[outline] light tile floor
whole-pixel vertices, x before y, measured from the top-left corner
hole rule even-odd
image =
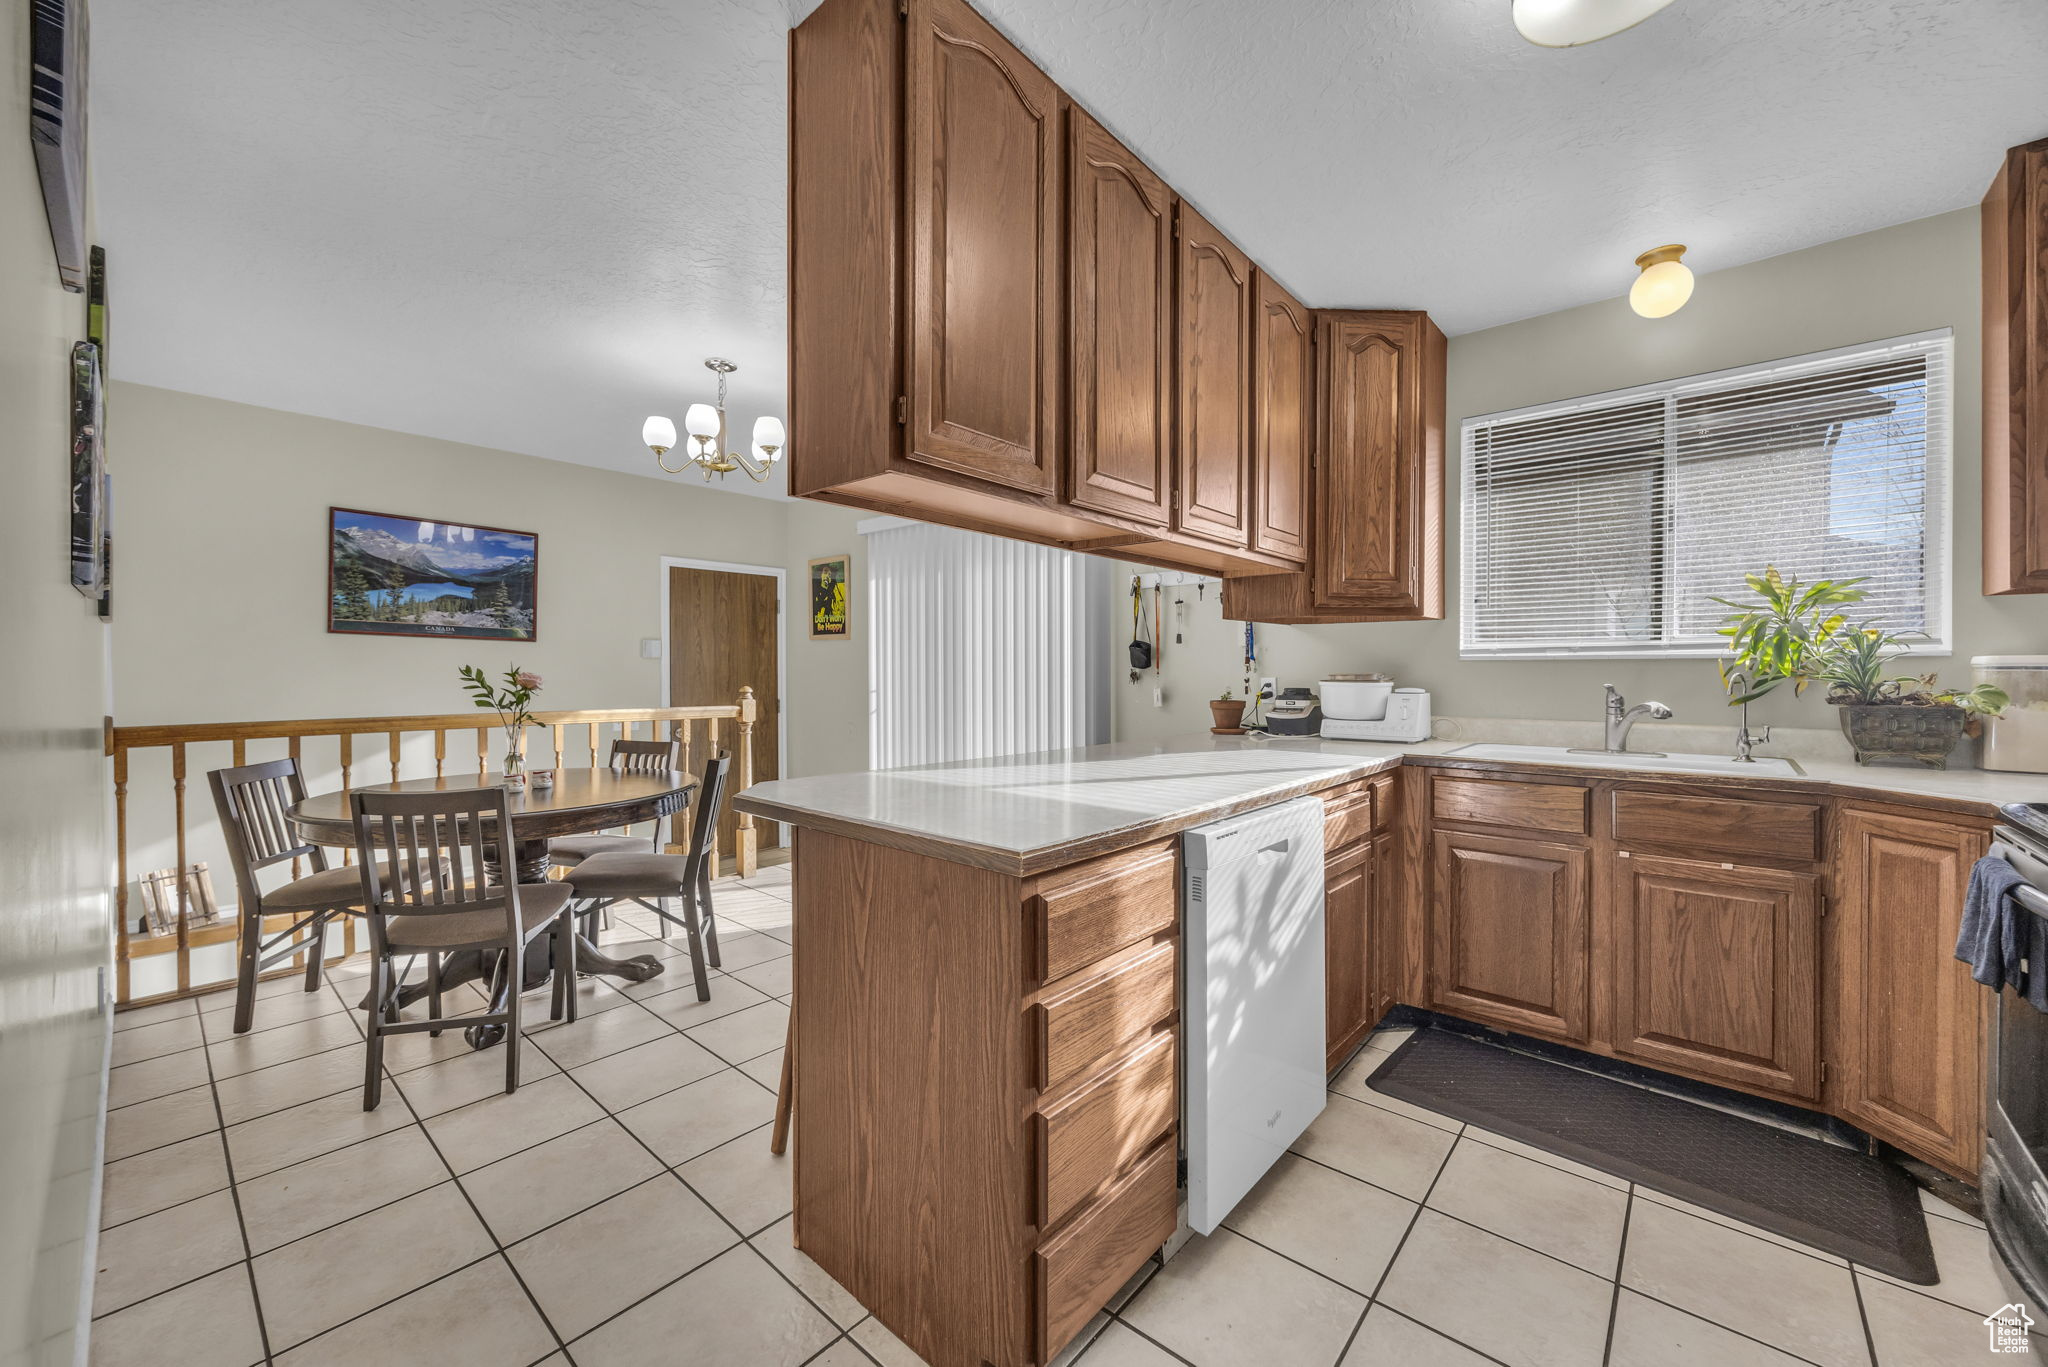
[[[233,1038],[225,996],[118,1016],[92,1362],[213,1367],[431,1361],[438,1367],[692,1363],[694,1367],[917,1367],[918,1359],[789,1242],[788,1166],[766,1152],[789,993],[787,869],[717,885],[726,949],[710,1003],[696,1003],[685,964],[625,991],[586,981],[575,1027],[551,1025],[536,994],[520,1092],[502,1094],[502,1053],[471,1054],[456,1035],[399,1037],[386,1052],[390,1080],[379,1112],[361,1112],[360,965],[340,965],[329,988],[309,997],[291,979],[266,984],[253,1035]],[[1982,1226],[1930,1198],[1926,1204],[1942,1282],[1920,1289],[1372,1091],[1366,1080],[1405,1032],[1383,1030],[1334,1082],[1329,1109],[1215,1236],[1191,1241],[1163,1270],[1148,1266],[1062,1358],[1075,1367],[1733,1367],[1939,1367],[1985,1360],[1983,1316],[2004,1302]],[[683,952],[634,915],[606,937],[673,960]]]

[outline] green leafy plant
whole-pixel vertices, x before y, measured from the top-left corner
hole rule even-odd
[[[1719,662],[1721,678],[1733,707],[1759,699],[1789,681],[1798,695],[1819,676],[1819,666],[1848,622],[1838,607],[1863,599],[1862,579],[1816,581],[1810,585],[1782,576],[1773,566],[1744,578],[1755,597],[1746,601],[1716,597],[1712,600],[1734,610],[1717,633],[1728,638],[1732,659]]]
[[[480,668],[464,665],[459,670],[463,688],[472,695],[474,707],[496,710],[507,737],[507,761],[515,761],[519,753],[519,741],[526,727],[535,721],[529,705],[544,684],[540,675],[509,666],[500,682],[494,683]]]

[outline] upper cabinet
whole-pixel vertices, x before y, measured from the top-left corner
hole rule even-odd
[[[1444,518],[1445,337],[1424,313],[1409,311],[1323,311],[1316,312],[1316,449],[1310,570],[1306,573],[1227,581],[1223,614],[1232,619],[1293,623],[1438,619],[1443,616]]]
[[[911,301],[908,458],[1032,493],[1055,489],[1061,344],[1059,199],[1059,89],[961,0],[908,0],[906,88],[909,186],[908,285]]]
[[[2048,593],[2048,138],[2010,150],[1981,207],[1983,296],[1984,590],[1987,594]]]
[[[1433,616],[1428,548],[1440,544],[1441,508],[1422,493],[1441,484],[1441,338],[1421,314],[1320,315],[1295,301],[963,0],[825,0],[791,33],[789,236],[789,485],[795,495],[1164,567],[1222,576],[1323,583],[1325,562],[1339,567],[1329,603],[1301,587],[1299,621]],[[1328,318],[1381,318],[1389,353],[1368,352],[1347,384],[1389,388],[1348,402],[1337,420],[1362,436],[1316,453],[1322,343]],[[1373,508],[1333,517],[1329,497],[1374,499]]]
[[[1250,259],[1185,202],[1179,209],[1178,352],[1179,398],[1178,487],[1173,524],[1179,531],[1230,546],[1246,546],[1249,540],[1251,493],[1251,364],[1253,269]]]
[[[1314,322],[1309,311],[1262,271],[1256,273],[1252,349],[1253,427],[1252,456],[1253,513],[1252,544],[1255,549],[1304,562],[1310,542],[1310,486],[1314,411]]]
[[[1070,500],[1075,507],[1129,515],[1164,526],[1172,499],[1174,448],[1174,196],[1168,185],[1083,112],[1075,109],[1069,116],[1068,177],[1071,453]]]

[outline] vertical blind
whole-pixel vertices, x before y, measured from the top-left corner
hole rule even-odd
[[[955,529],[912,523],[868,532],[866,559],[872,619],[870,639],[870,754],[873,767],[888,768],[1078,747],[1107,739],[1107,564],[1087,556]]]
[[[1474,656],[1718,654],[1716,629],[1729,612],[1713,598],[1746,596],[1743,576],[1769,565],[1805,580],[1863,578],[1867,598],[1850,612],[1922,636],[1921,649],[1946,649],[1949,626],[1949,485],[1952,341],[1945,330],[1478,418],[1463,424],[1461,655]]]

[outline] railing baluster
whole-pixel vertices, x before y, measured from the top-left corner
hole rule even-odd
[[[489,731],[486,727],[480,726],[476,729],[478,774],[480,779],[488,770],[487,760]]]
[[[127,748],[117,744],[113,756],[117,865],[116,911],[117,929],[116,1001],[126,1001],[130,995],[130,970],[129,861],[127,803],[129,756]]]
[[[751,686],[743,686],[738,701],[738,772],[735,793],[744,791],[753,784],[753,736],[757,706]],[[752,814],[742,811],[737,818],[735,837],[736,872],[742,879],[754,876],[757,860],[756,835]]]
[[[186,876],[187,856],[187,837],[185,807],[186,769],[186,743],[178,742],[172,746],[172,773],[174,788],[175,834],[175,883],[177,890],[177,945],[176,950],[178,991],[182,994],[190,991],[189,892]]]
[[[396,729],[389,731],[389,763],[391,780],[394,784],[400,781],[400,772],[402,741],[402,732]]]
[[[289,756],[296,761],[302,758],[302,738],[295,734],[289,738],[288,749]],[[304,857],[294,857],[291,866],[291,875],[294,880],[304,876],[303,869]]]
[[[246,742],[244,738],[236,737],[232,744],[232,757],[231,762],[234,767],[242,767],[246,762]]]
[[[436,729],[434,733],[435,741],[435,777],[439,779],[444,777],[446,753],[447,731],[443,729]]]

